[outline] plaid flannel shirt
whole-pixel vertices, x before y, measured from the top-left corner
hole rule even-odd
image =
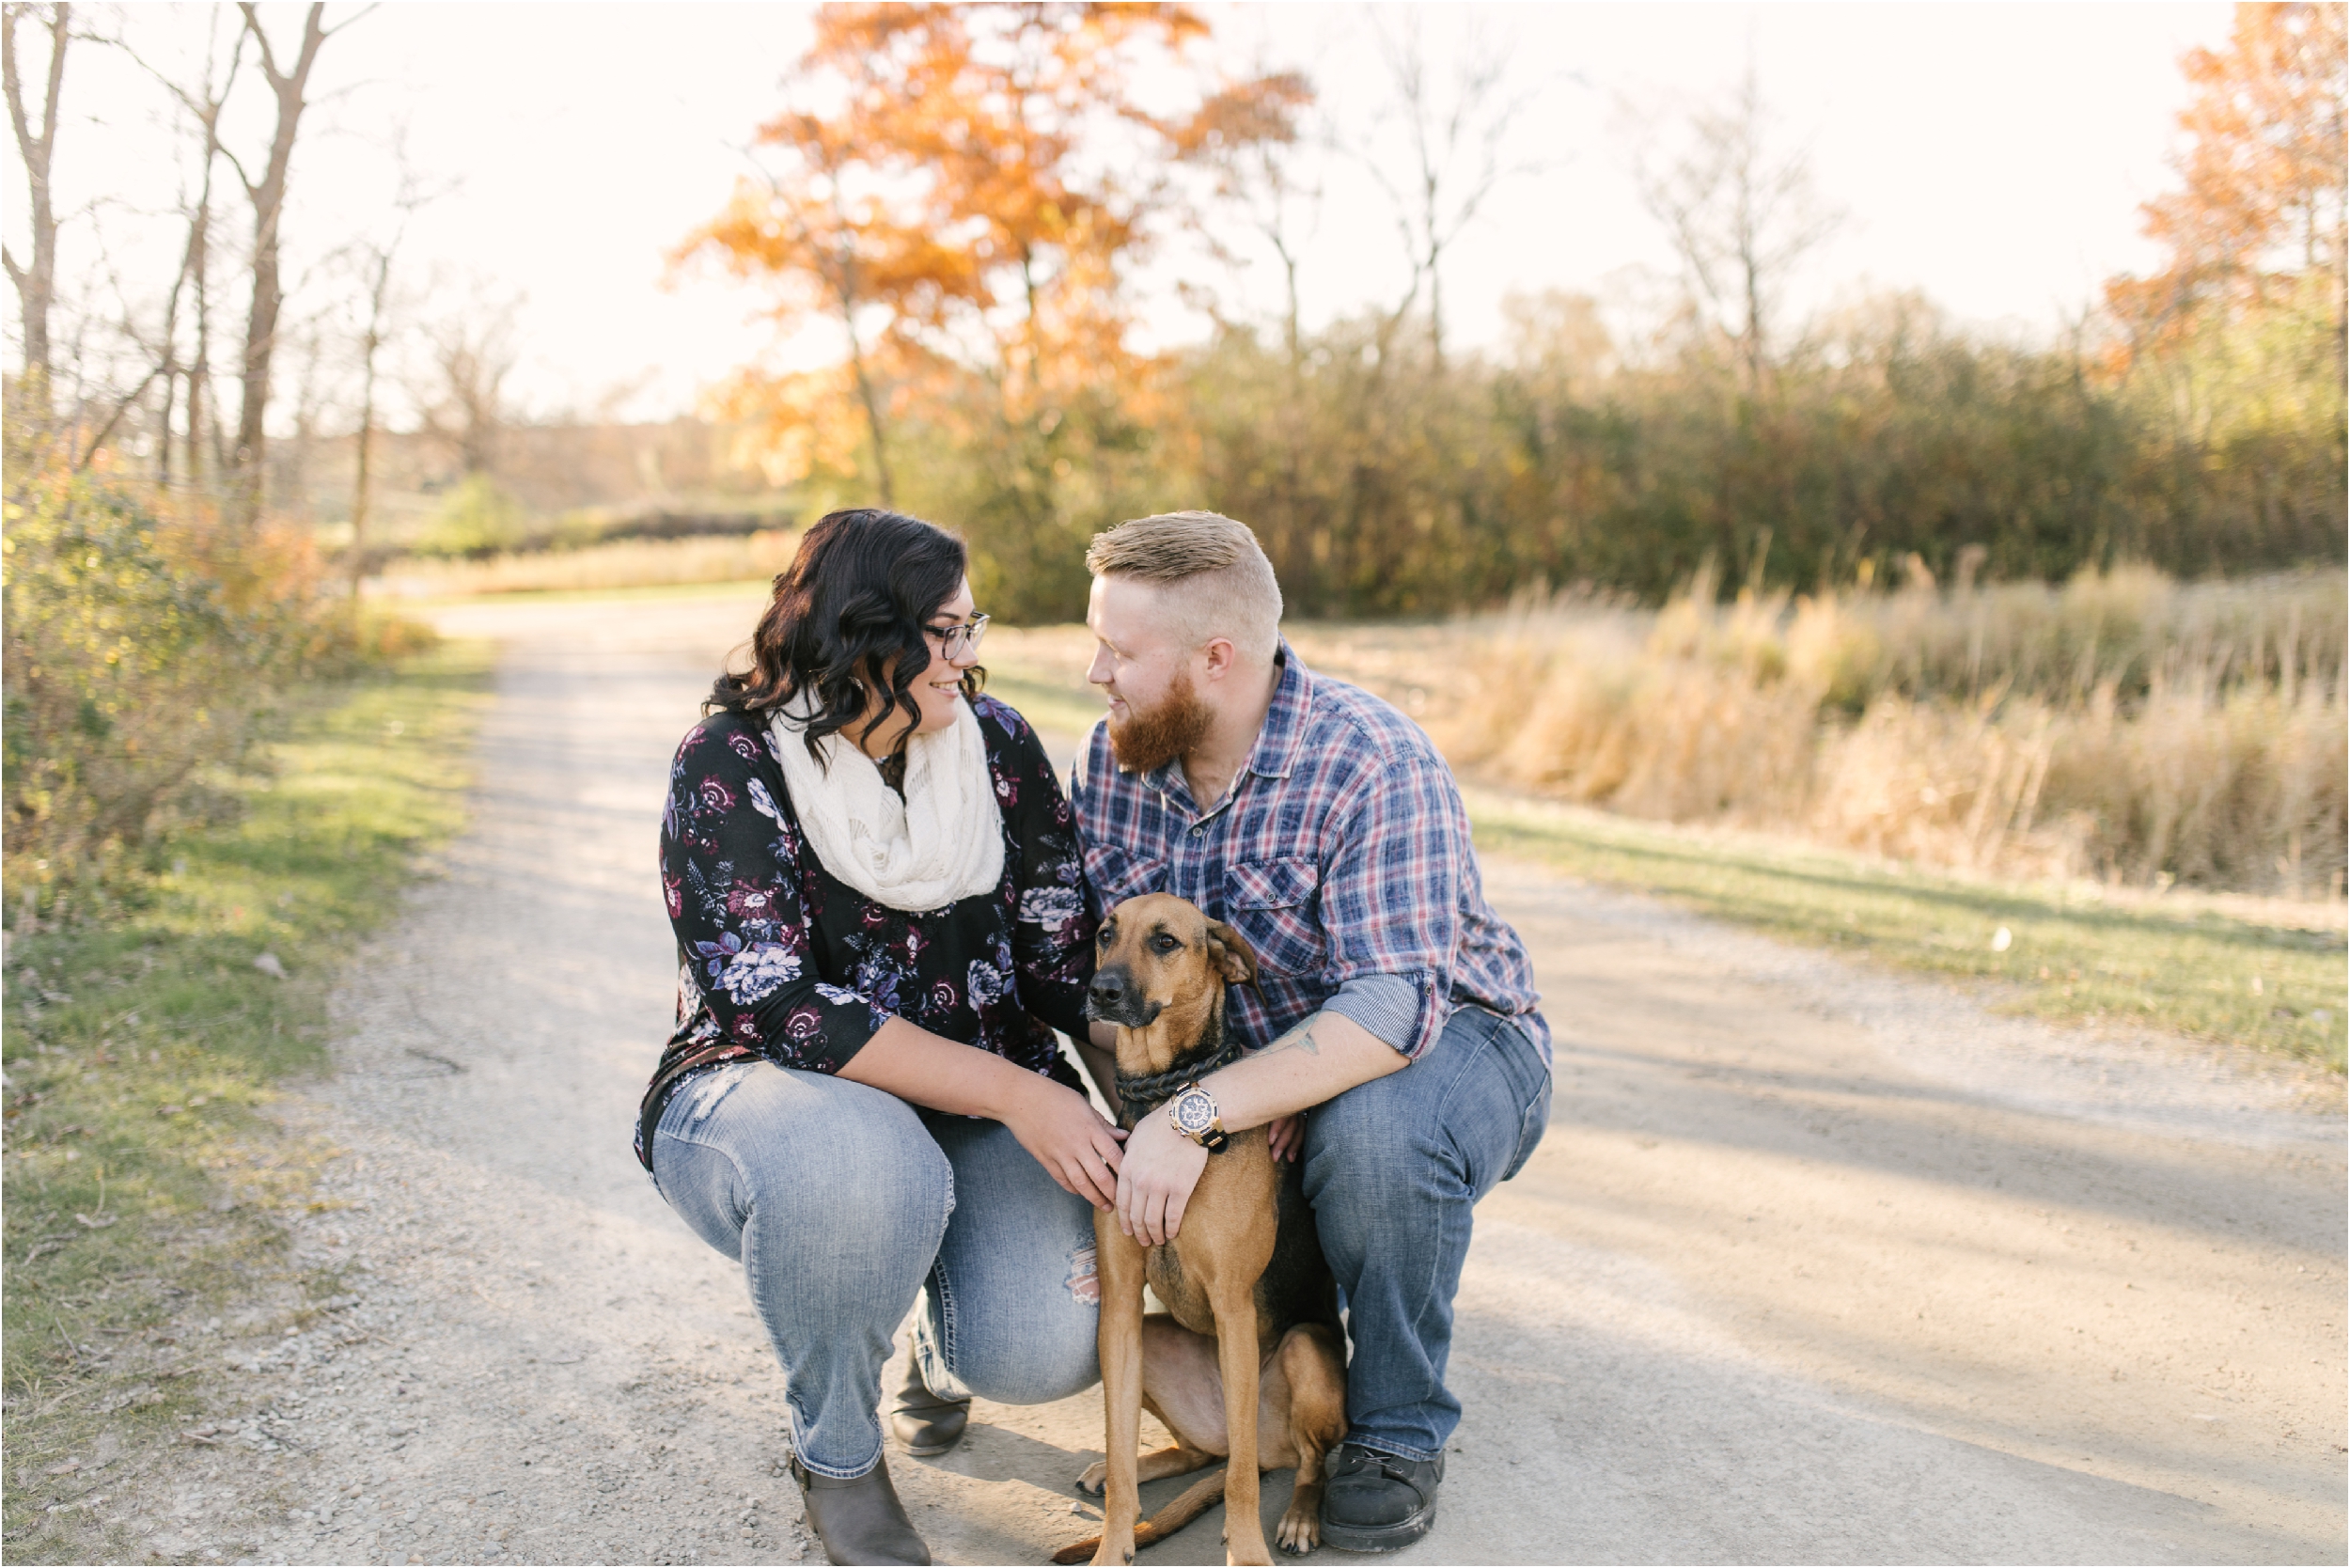
[[[1252,753],[1223,799],[1203,812],[1193,799],[1179,760],[1144,774],[1122,773],[1114,763],[1104,721],[1092,729],[1073,766],[1070,797],[1080,822],[1091,917],[1143,892],[1175,893],[1239,929],[1258,953],[1259,984],[1229,992],[1229,1022],[1250,1049],[1261,1047],[1330,1003],[1351,982],[1412,991],[1407,1011],[1379,1006],[1394,1026],[1371,1030],[1415,1060],[1433,1044],[1456,1007],[1478,1005],[1519,1021],[1548,1061],[1551,1043],[1523,942],[1485,902],[1460,792],[1447,764],[1418,727],[1378,698],[1342,682],[1312,675],[1284,642],[1280,678]],[[1339,1009],[1369,1024],[1368,1015],[1342,1003]]]

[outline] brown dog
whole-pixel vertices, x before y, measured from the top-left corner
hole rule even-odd
[[[1323,1459],[1344,1436],[1345,1375],[1335,1294],[1296,1165],[1274,1160],[1264,1127],[1232,1135],[1228,1148],[1210,1156],[1171,1243],[1154,1247],[1121,1232],[1116,1214],[1095,1214],[1101,1294],[1099,1342],[1105,1407],[1105,1460],[1088,1470],[1078,1485],[1104,1496],[1104,1534],[1056,1553],[1055,1562],[1130,1563],[1137,1547],[1164,1538],[1224,1497],[1228,1562],[1270,1563],[1259,1512],[1259,1471],[1296,1466],[1295,1493],[1275,1533],[1284,1551],[1305,1553],[1318,1544]],[[1131,1129],[1166,1101],[1183,1079],[1232,1059],[1224,1030],[1226,986],[1254,980],[1256,958],[1241,934],[1177,897],[1149,894],[1119,904],[1101,928],[1089,1014],[1116,1025],[1121,1125]],[[1147,1523],[1139,1523],[1138,1484],[1199,1469],[1229,1455],[1224,1472],[1196,1484]],[[1149,1408],[1176,1436],[1174,1446],[1138,1458],[1140,1408]],[[1146,1280],[1169,1310],[1145,1318],[1142,1300]]]

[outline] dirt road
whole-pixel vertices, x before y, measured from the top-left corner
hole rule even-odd
[[[1529,938],[1559,1046],[1553,1130],[1528,1169],[1480,1209],[1452,1370],[1468,1412],[1454,1444],[1439,1525],[1403,1561],[1721,1560],[2341,1561],[2344,1557],[2344,1127],[2295,1080],[2146,1043],[2095,1042],[1990,1016],[1958,995],[1730,933],[1636,900],[1505,865],[1488,868],[1496,902]],[[190,1458],[156,1550],[295,1561],[817,1561],[782,1460],[780,1385],[733,1266],[671,1217],[628,1153],[629,1117],[669,1016],[673,970],[650,859],[666,760],[719,652],[749,624],[742,595],[452,611],[449,630],[508,638],[498,702],[482,733],[478,818],[395,929],[358,956],[338,1002],[337,1075],[300,1091],[290,1114],[342,1149],[301,1248],[350,1267],[352,1299],[321,1328],[230,1344],[260,1418],[226,1448]],[[940,1561],[1035,1561],[1090,1527],[1069,1484],[1100,1448],[1096,1395],[1034,1410],[980,1406],[972,1438],[942,1462],[890,1461]],[[1215,1513],[1145,1560],[1220,1561]]]

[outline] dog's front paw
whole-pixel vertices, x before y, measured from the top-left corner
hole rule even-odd
[[[1094,1463],[1084,1471],[1074,1483],[1078,1491],[1099,1498],[1104,1495],[1107,1467],[1105,1459]]]
[[[1292,1505],[1279,1520],[1275,1532],[1275,1543],[1286,1555],[1300,1556],[1311,1553],[1319,1544],[1319,1507],[1301,1510]]]

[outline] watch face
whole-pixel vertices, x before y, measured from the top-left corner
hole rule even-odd
[[[1174,1105],[1173,1117],[1177,1127],[1187,1136],[1196,1137],[1207,1131],[1214,1118],[1214,1103],[1211,1096],[1203,1090],[1195,1090],[1183,1095]]]

